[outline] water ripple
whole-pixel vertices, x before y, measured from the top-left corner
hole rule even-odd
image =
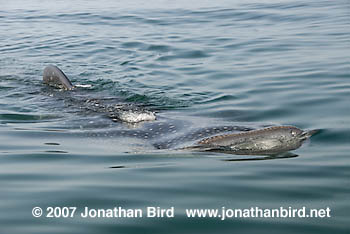
[[[349,100],[349,5],[347,0],[329,1],[204,1],[195,4],[190,1],[122,1],[102,0],[98,2],[81,0],[73,1],[64,0],[52,2],[36,0],[3,2],[0,11],[0,177],[1,184],[0,207],[4,212],[0,216],[1,231],[8,233],[106,233],[125,232],[178,233],[193,230],[203,233],[223,232],[280,233],[347,233],[349,204]],[[167,150],[155,150],[153,144],[171,139],[170,135],[161,135],[149,129],[159,123],[173,124],[179,130],[173,136],[184,141],[191,137],[190,133],[207,127],[236,125],[254,128],[275,125],[289,124],[308,129],[320,129],[320,133],[307,142],[298,150],[289,154],[269,157],[244,157],[217,153],[175,152]],[[119,205],[129,209],[148,206],[175,207],[176,217],[172,219],[56,219],[50,223],[48,219],[40,219],[39,227],[29,214],[34,205],[43,207],[52,206],[69,206],[104,208]],[[184,212],[188,208],[223,208],[248,208],[257,206],[265,208],[288,207],[332,208],[332,218],[293,219],[230,219],[223,221],[207,218],[187,219]],[[123,102],[154,108],[158,117],[157,121],[133,126],[111,121],[102,113],[94,113],[83,108],[82,101],[86,98],[94,98],[117,104]],[[41,83],[43,68],[50,64],[57,64],[75,84],[87,85],[70,92],[48,88]],[[154,133],[154,139],[149,141],[122,135],[121,131],[133,134]]]

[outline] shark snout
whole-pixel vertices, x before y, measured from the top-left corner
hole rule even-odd
[[[316,129],[308,131],[303,131],[300,136],[301,141],[302,140],[305,140],[316,134],[320,131],[319,129]]]

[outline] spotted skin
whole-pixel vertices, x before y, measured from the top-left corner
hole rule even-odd
[[[255,130],[254,129],[240,126],[222,126],[192,129],[182,121],[159,120],[156,122],[145,123],[143,126],[136,129],[119,129],[101,133],[96,131],[91,135],[104,135],[118,137],[131,137],[145,140],[149,142],[157,149],[180,149],[206,151],[229,151],[238,154],[271,154],[293,150],[299,148],[305,140],[315,133],[314,131],[307,132],[292,126],[278,126]],[[116,104],[116,99],[82,99],[74,96],[71,101],[81,108],[98,113],[106,113],[108,117],[115,121],[125,122],[134,124],[140,122],[156,120],[155,113],[144,108],[130,104]],[[64,89],[71,90],[75,88],[67,77],[58,67],[50,65],[44,69],[43,76],[43,80],[46,84]]]
[[[157,142],[153,144],[156,149],[168,149],[175,148],[182,144],[186,143],[189,144],[204,138],[207,137],[219,134],[232,132],[243,131],[248,131],[253,129],[245,127],[239,126],[219,126],[217,127],[211,127],[199,129],[192,131],[177,137],[172,138],[166,141],[161,142],[161,141]]]
[[[133,105],[129,103],[121,103],[115,102],[111,104],[107,102],[115,99],[97,99],[89,98],[82,100],[81,98],[73,97],[71,99],[71,103],[76,103],[77,101],[80,108],[84,108],[90,111],[105,113],[114,121],[118,121],[131,123],[135,123],[145,121],[152,121],[156,119],[155,113],[144,108],[140,106]],[[65,74],[58,67],[53,65],[50,65],[44,68],[43,75],[43,83],[60,89],[67,90],[72,90],[76,88],[71,82]]]
[[[230,151],[239,154],[271,154],[285,152],[299,148],[305,140],[309,138],[312,135],[316,133],[316,130],[307,132],[293,126],[274,126],[272,127],[245,132],[228,134],[210,137],[199,141],[196,146],[197,149],[212,150]]]

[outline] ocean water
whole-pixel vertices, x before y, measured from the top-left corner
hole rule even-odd
[[[0,233],[214,233],[348,233],[350,229],[350,107],[350,1],[156,1],[84,1],[38,1],[0,1]],[[155,142],[183,136],[204,128],[229,125],[256,128],[273,125],[292,125],[305,129],[320,129],[319,133],[300,148],[290,153],[277,157],[234,155],[219,153],[158,150],[153,146]],[[112,121],[103,113],[94,113],[83,108],[84,98],[105,99],[139,105],[156,111],[158,118],[155,122],[132,125]],[[225,209],[248,209],[258,207],[262,209],[330,209],[330,217],[226,217],[187,217],[186,209],[217,209],[221,211]],[[71,92],[54,89],[42,84],[42,71],[49,63],[59,66],[75,84],[90,85]],[[83,218],[80,214],[86,206],[92,209],[111,209],[115,207],[144,210],[143,217]],[[176,127],[176,132],[168,131],[152,140],[121,136],[120,132],[155,131],[149,129],[160,122]],[[173,217],[146,217],[147,207],[173,208]],[[73,217],[63,217],[64,207],[76,207]],[[33,217],[33,207],[43,208],[42,217]],[[191,141],[177,141],[179,145],[191,145]],[[49,206],[56,210],[51,218]]]

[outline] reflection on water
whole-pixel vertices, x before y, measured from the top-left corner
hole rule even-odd
[[[270,156],[251,157],[249,157],[245,156],[241,158],[223,159],[223,161],[231,162],[244,161],[249,161],[266,160],[283,159],[294,158],[299,156],[299,155],[288,152],[287,153],[283,153],[278,155]]]
[[[2,1],[0,12],[0,156],[0,224],[2,233],[185,233],[194,232],[249,233],[348,233],[349,207],[349,115],[348,101],[350,92],[349,73],[349,1],[282,1],[278,2],[228,1],[203,1],[195,4],[191,1],[94,1],[19,1]],[[235,126],[253,129],[280,125],[292,125],[304,129],[322,129],[321,133],[295,151],[272,156],[258,156],[234,155],[218,152],[196,152],[176,149],[190,145],[196,141],[200,132]],[[158,218],[122,219],[34,218],[31,214],[33,207],[49,207],[75,206],[82,211],[85,206],[98,209],[118,206],[133,209],[151,206],[166,208],[175,206],[175,217],[167,219]],[[301,208],[331,208],[331,218],[233,218],[222,221],[214,218],[187,218],[184,211],[189,208],[248,208],[252,207],[273,208],[284,207]],[[88,99],[100,99],[107,103],[114,102],[130,103],[154,110],[159,118],[155,121],[130,126],[112,121],[104,113],[85,108],[81,101]],[[42,85],[42,70],[48,64],[54,64],[63,69],[73,83],[84,85],[71,93],[52,89]]]

